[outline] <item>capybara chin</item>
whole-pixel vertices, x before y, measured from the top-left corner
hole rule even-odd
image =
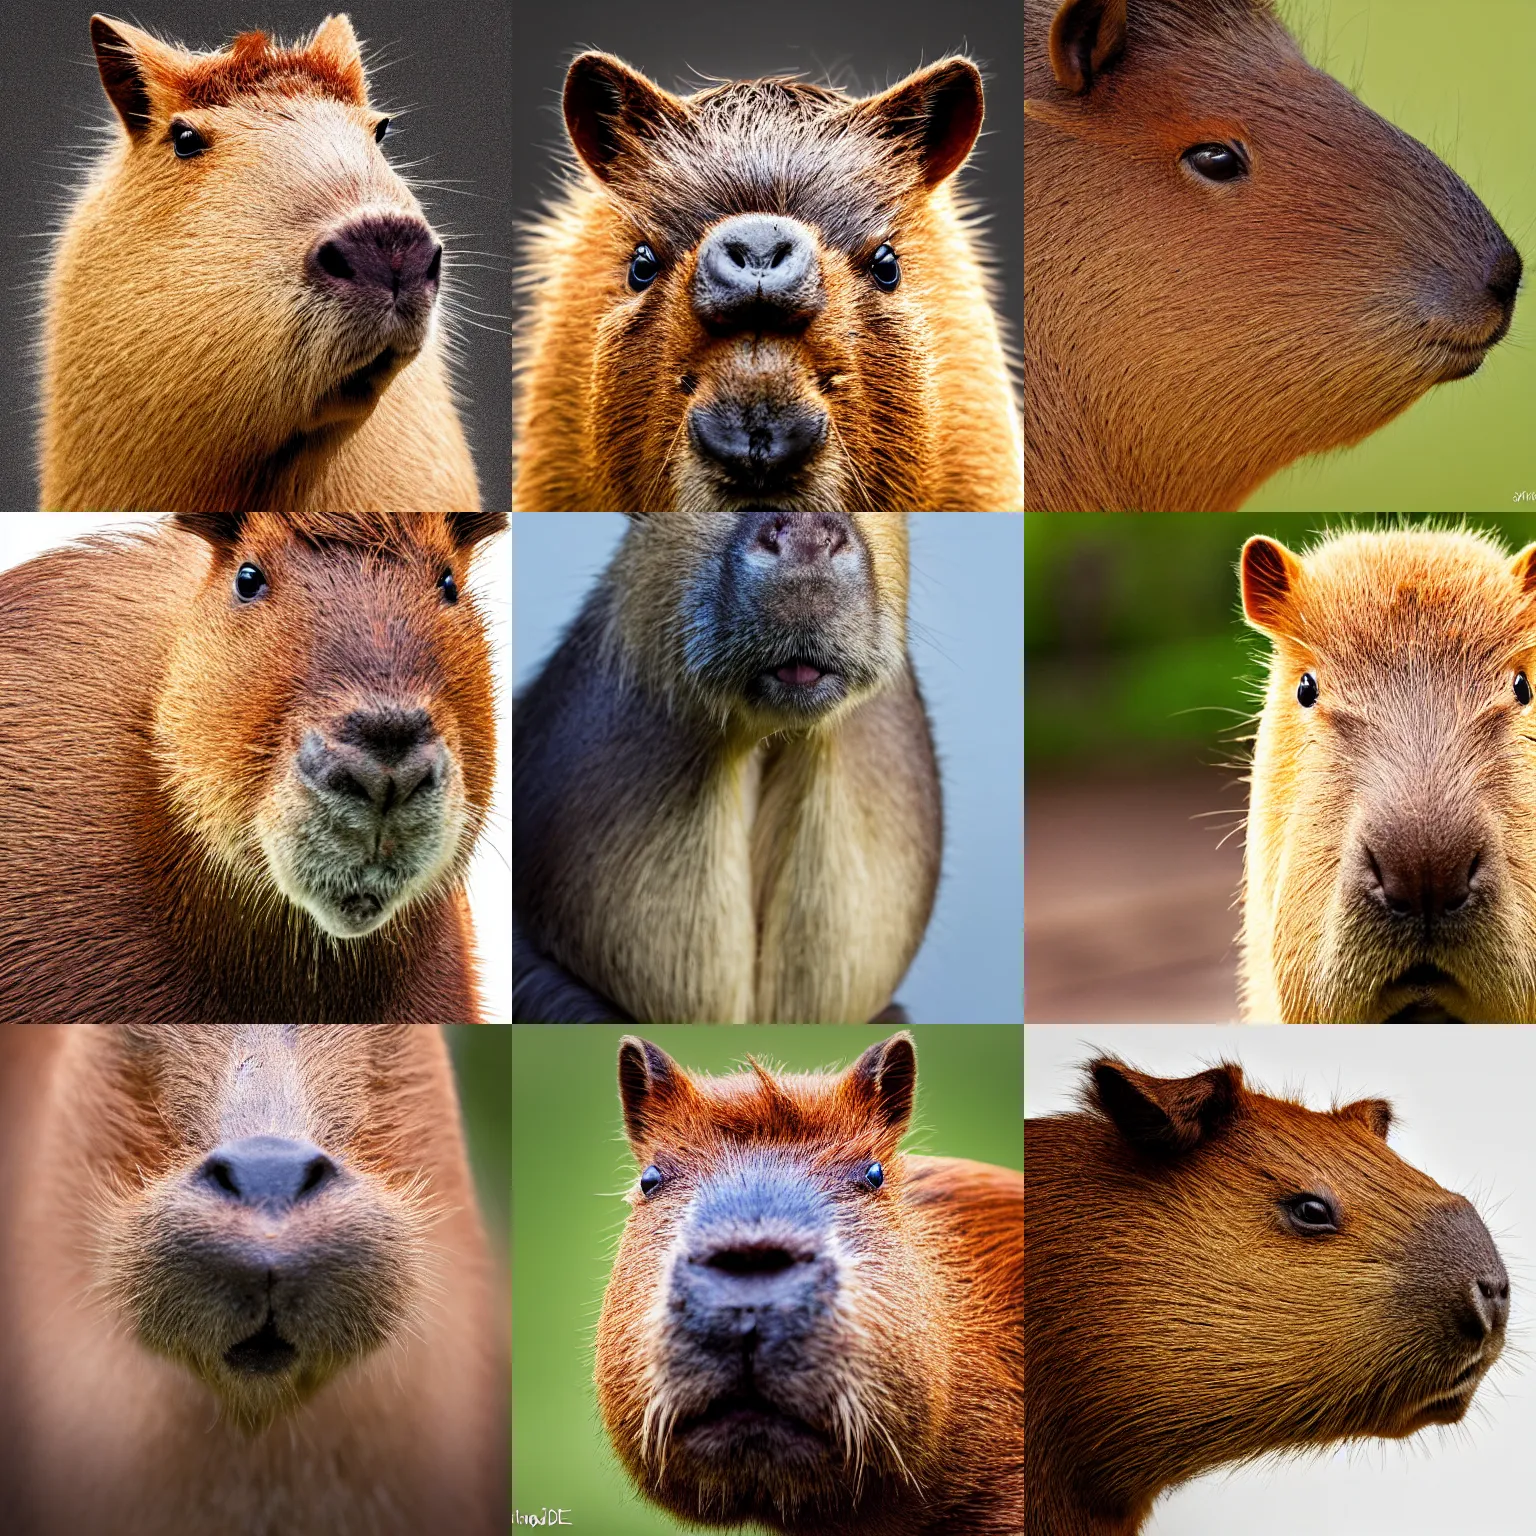
[[[1249,1088],[1238,1065],[1223,1064],[1186,1078],[1155,1078],[1103,1056],[1087,1065],[1083,1110],[1025,1122],[1025,1332],[1027,1536],[1135,1536],[1162,1493],[1221,1465],[1364,1438],[1404,1438],[1432,1426],[1459,1423],[1503,1348],[1510,1304],[1509,1276],[1473,1205],[1398,1158],[1386,1143],[1393,1115],[1386,1101],[1367,1098],[1321,1113]]]
[[[1019,510],[1022,493],[1018,411],[975,224],[953,188],[983,124],[982,79],[969,59],[945,58],[869,99],[791,78],[744,79],[676,97],[606,53],[585,53],[571,64],[564,87],[564,119],[576,159],[562,196],[532,232],[524,267],[513,503],[516,510],[716,511]]]
[[[922,939],[937,888],[941,843],[940,785],[927,719],[906,648],[908,537],[903,514],[788,512],[634,514],[621,547],[553,656],[514,702],[514,1020],[526,1022],[904,1022],[904,1014],[885,1012]]]
[[[0,1021],[475,1022],[480,1010],[464,877],[491,803],[496,737],[490,652],[470,561],[479,542],[506,527],[506,513],[181,513],[152,531],[105,535],[51,552],[0,576]]]
[[[1492,537],[1470,531],[1406,531],[1336,534],[1299,557],[1271,538],[1252,538],[1242,550],[1241,579],[1245,616],[1272,644],[1269,679],[1255,743],[1246,841],[1242,973],[1244,1018],[1259,1022],[1536,1021],[1536,752],[1533,748],[1532,678],[1536,678],[1536,543],[1511,556]]]
[[[1472,374],[1509,330],[1522,273],[1522,258],[1475,194],[1449,166],[1307,61],[1268,0],[1025,0],[1025,487],[1031,510],[1234,510],[1274,473],[1302,456],[1353,444],[1388,422],[1435,385]]]
[[[619,1082],[625,1125],[640,1173],[598,1327],[596,1374],[602,1416],[623,1462],[643,1494],[687,1521],[713,1528],[759,1523],[784,1536],[1015,1536],[1022,1526],[1022,1180],[1016,1172],[960,1159],[905,1156],[897,1150],[912,1110],[917,1065],[910,1035],[900,1034],[873,1046],[842,1074],[781,1076],[762,1068],[723,1078],[692,1077],[654,1044],[627,1036],[620,1046]]]
[[[479,507],[477,483],[451,393],[442,315],[443,248],[414,195],[381,149],[389,119],[372,106],[357,40],[346,16],[329,16],[304,43],[286,48],[259,32],[243,33],[223,52],[191,53],[127,24],[95,16],[90,33],[117,130],[63,224],[48,279],[43,330],[40,505],[49,510],[359,509],[428,511]]]

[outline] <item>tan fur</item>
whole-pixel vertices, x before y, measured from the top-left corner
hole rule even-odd
[[[142,85],[118,85],[118,131],[74,203],[56,248],[45,298],[40,504],[50,510],[348,509],[401,511],[470,510],[480,505],[476,478],[453,400],[440,315],[414,358],[398,357],[360,399],[337,400],[338,383],[365,362],[359,338],[304,285],[304,258],[318,240],[363,210],[421,214],[416,197],[372,140],[381,115],[371,107],[356,38],[346,17],[331,17],[301,46],[285,49],[247,33],[222,53],[189,53],[120,22],[96,24],[103,69],[131,65]],[[166,136],[173,116],[204,132],[212,147],[196,159],[177,160]],[[130,131],[120,112],[141,88],[147,119]]]

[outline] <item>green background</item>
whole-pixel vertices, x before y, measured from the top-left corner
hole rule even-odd
[[[1526,258],[1529,272],[1510,333],[1471,379],[1434,388],[1408,411],[1353,449],[1304,460],[1265,484],[1248,503],[1249,511],[1494,510],[1512,506],[1517,491],[1536,492],[1536,335],[1529,265],[1536,256],[1536,102],[1531,81],[1536,62],[1536,5],[1529,0],[1283,0],[1279,8],[1311,60],[1354,90],[1368,106],[1428,146],[1466,179]]]
[[[494,1251],[506,1253],[510,1199],[510,1130],[511,1026],[444,1026],[451,1051],[471,1164],[480,1205]]]
[[[594,1336],[607,1275],[628,1208],[623,1199],[636,1174],[623,1133],[615,1077],[620,1027],[513,1026],[513,1508],[526,1514],[563,1506],[576,1529],[597,1536],[647,1536],[684,1530],[678,1522],[640,1502],[620,1470],[601,1427],[591,1380]],[[917,1114],[903,1149],[1022,1167],[1022,1031],[1016,1026],[915,1026],[918,1060]],[[692,1071],[716,1074],[740,1069],[746,1053],[788,1070],[840,1069],[891,1030],[842,1026],[646,1026],[644,1034]]]

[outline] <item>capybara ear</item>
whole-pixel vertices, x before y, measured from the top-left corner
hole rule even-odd
[[[580,158],[601,181],[613,181],[622,154],[636,142],[652,137],[668,122],[683,123],[687,115],[682,102],[615,57],[597,51],[580,55],[570,66],[564,86],[563,107],[568,134]]]
[[[1536,594],[1536,543],[1525,546],[1510,562],[1510,569],[1520,586],[1522,593],[1527,596]]]
[[[1334,1111],[1335,1117],[1360,1122],[1374,1135],[1385,1141],[1393,1123],[1394,1113],[1390,1102],[1380,1099],[1363,1099],[1345,1104]]]
[[[234,547],[241,538],[248,513],[242,512],[180,512],[172,514],[173,520],[178,526],[205,539],[217,549],[224,550]]]
[[[1096,77],[1112,64],[1124,48],[1126,37],[1126,0],[1065,0],[1054,19],[1049,36],[1049,50],[1053,71],[1059,84],[1074,95],[1087,93]]]
[[[487,538],[506,531],[508,527],[508,514],[504,512],[488,511],[452,512],[446,514],[452,536],[457,547],[467,549]]]
[[[310,58],[323,65],[325,75],[360,106],[368,106],[366,76],[357,37],[348,14],[327,15],[312,35],[305,50]]]
[[[684,1070],[658,1046],[638,1037],[626,1036],[621,1039],[618,1063],[619,1088],[627,1135],[637,1152],[645,1140],[660,1103],[683,1089],[688,1081]]]
[[[1297,595],[1303,572],[1301,564],[1292,553],[1277,541],[1263,536],[1253,536],[1243,546],[1240,564],[1242,600],[1246,619],[1251,626],[1273,637],[1303,638]]]
[[[899,1136],[905,1132],[912,1113],[915,1092],[916,1062],[913,1038],[908,1032],[901,1032],[868,1048],[847,1070],[843,1079],[845,1090],[853,1093],[864,1102],[873,1104],[883,1124]]]
[[[90,18],[90,34],[103,86],[130,135],[136,138],[149,128],[153,119],[151,80],[157,74],[163,79],[174,74],[179,58],[177,52],[148,33],[126,23],[97,14]]]
[[[982,79],[973,62],[959,56],[940,61],[908,77],[884,93],[859,103],[854,111],[884,136],[916,144],[920,150],[924,184],[934,188],[964,163],[980,131],[984,112]]]
[[[1187,1078],[1161,1078],[1140,1073],[1111,1058],[1100,1058],[1090,1064],[1089,1102],[1103,1112],[1135,1148],[1165,1157],[1190,1151],[1231,1117],[1242,1087],[1241,1069],[1228,1063]]]

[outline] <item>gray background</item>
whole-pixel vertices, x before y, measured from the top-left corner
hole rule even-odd
[[[1387,1097],[1398,1111],[1390,1145],[1407,1161],[1474,1201],[1493,1235],[1512,1278],[1512,1315],[1506,1350],[1460,1426],[1430,1430],[1406,1441],[1373,1441],[1207,1475],[1161,1500],[1143,1536],[1383,1536],[1513,1536],[1533,1530],[1530,1457],[1536,1438],[1536,1386],[1530,1363],[1535,1307],[1532,1234],[1536,1232],[1536,1129],[1531,1122],[1529,1084],[1536,1079],[1536,1031],[1488,1026],[1329,1026],[1316,1029],[1065,1025],[1025,1028],[1026,1116],[1074,1109],[1079,1064],[1101,1052],[1117,1054],[1139,1069],[1166,1076],[1188,1075],[1225,1058],[1241,1063],[1252,1087],[1300,1099],[1315,1110],[1360,1097]]]
[[[417,189],[429,218],[448,239],[446,280],[460,318],[462,408],[486,506],[510,506],[510,406],[509,309],[512,133],[511,28],[508,9],[497,4],[427,6],[402,0],[329,0],[332,8],[348,11],[364,48],[373,99],[380,109],[396,114],[387,152],[397,167],[418,162],[407,175],[450,185]],[[37,506],[34,447],[36,381],[32,359],[40,315],[36,285],[43,275],[49,241],[38,237],[55,227],[98,141],[92,129],[115,120],[96,71],[87,28],[92,5],[49,3],[5,6],[6,77],[0,104],[0,251],[0,511]],[[224,46],[238,30],[262,29],[291,41],[312,31],[328,11],[327,0],[151,0],[141,7],[101,2],[102,10],[198,49]]]
[[[785,0],[750,6],[723,0],[654,0],[648,4],[620,4],[613,0],[569,0],[569,4],[522,1],[513,9],[516,44],[512,64],[515,210],[520,221],[537,212],[543,198],[557,183],[567,144],[559,105],[565,70],[579,52],[593,47],[617,54],[668,89],[693,90],[697,72],[728,78],[799,72],[869,95],[949,52],[966,51],[983,69],[987,113],[981,137],[958,184],[988,217],[987,245],[999,265],[1006,345],[1017,348],[1022,328],[1023,43],[1021,7],[1013,0],[891,0],[876,6],[826,0]]]
[[[929,513],[909,516],[912,537],[911,650],[933,724],[944,782],[945,852],[938,902],[926,938],[897,995],[917,1023],[1014,1023],[1022,1020],[1022,557],[1022,517],[1006,514]],[[628,520],[620,513],[518,513],[513,520],[513,685],[519,688],[542,664],[620,539]]]

